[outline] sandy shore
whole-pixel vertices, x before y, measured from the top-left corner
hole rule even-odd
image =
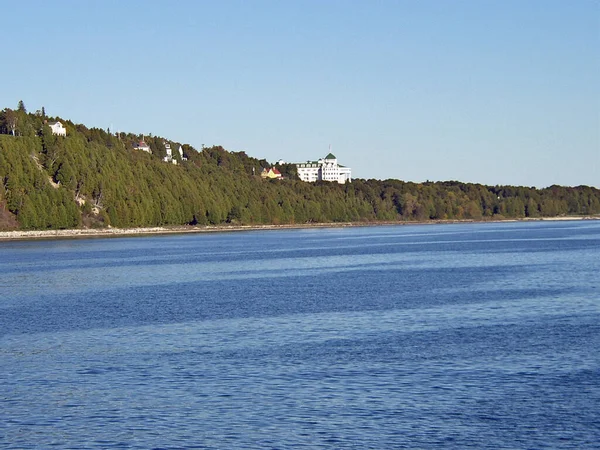
[[[435,220],[420,222],[374,222],[340,223],[299,224],[283,225],[231,225],[209,226],[184,226],[162,227],[118,228],[86,229],[46,230],[24,231],[0,231],[0,241],[38,239],[60,239],[71,238],[127,236],[162,234],[248,231],[257,230],[305,229],[310,228],[329,228],[398,225],[425,225],[459,223],[488,223],[530,221],[559,221],[582,220],[600,220],[600,216],[586,216],[584,217],[564,217],[524,219],[488,220],[484,221],[464,220],[459,221],[449,220]]]

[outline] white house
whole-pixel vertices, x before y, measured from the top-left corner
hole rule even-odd
[[[66,129],[60,121],[56,121],[58,122],[49,122],[48,124],[52,131],[53,135],[64,136],[66,136]]]
[[[164,144],[166,152],[166,156],[163,159],[164,162],[170,162],[173,160],[172,155],[172,151],[170,145],[170,144],[165,142]]]
[[[324,158],[320,159],[317,161],[308,161],[304,163],[295,163],[298,176],[302,181],[313,182],[321,180],[326,181],[334,181],[343,184],[347,182],[351,182],[351,169],[347,167],[338,164],[337,159],[331,152]]]
[[[178,151],[180,155],[180,157],[182,161],[187,161],[187,158],[185,157],[184,156],[183,150],[181,144],[178,149]]]
[[[169,143],[165,142],[164,144],[166,152],[166,156],[163,159],[164,162],[171,162],[171,163],[176,165],[177,164],[177,160],[173,158],[172,151],[172,150]]]
[[[134,145],[134,149],[144,151],[151,154],[152,152],[151,148],[146,144],[144,140],[142,140]]]

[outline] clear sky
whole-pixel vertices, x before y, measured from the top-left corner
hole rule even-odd
[[[195,146],[221,145],[231,151],[245,151],[252,157],[298,162],[326,156],[330,144],[340,163],[351,167],[353,177],[421,181],[457,180],[467,182],[537,186],[585,184],[600,187],[600,2],[596,0],[360,0],[281,0],[213,1],[91,0],[0,1],[3,40],[0,64],[0,108],[15,108],[21,98],[30,112],[44,107],[49,115],[58,115],[86,125],[123,131],[159,135]]]

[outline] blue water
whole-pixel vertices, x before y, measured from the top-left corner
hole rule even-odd
[[[600,433],[600,221],[582,221],[343,228],[0,243],[0,449],[61,448],[332,448],[599,448]]]

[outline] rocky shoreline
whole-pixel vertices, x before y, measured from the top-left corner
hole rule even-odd
[[[13,240],[36,239],[60,239],[65,238],[127,236],[138,235],[171,234],[242,231],[311,228],[360,226],[375,225],[378,224],[327,223],[322,224],[303,224],[281,225],[232,225],[210,226],[184,226],[162,227],[118,228],[100,228],[78,229],[46,230],[28,230],[0,231],[0,241]]]
[[[100,228],[78,229],[48,230],[28,230],[0,231],[0,241],[21,240],[52,239],[129,236],[142,235],[195,233],[264,230],[352,227],[367,226],[446,224],[457,223],[492,223],[526,221],[554,221],[585,220],[600,220],[600,216],[586,216],[582,217],[563,217],[524,219],[484,220],[435,220],[420,222],[376,222],[324,223],[277,225],[234,225],[200,226],[149,227],[131,228]]]

